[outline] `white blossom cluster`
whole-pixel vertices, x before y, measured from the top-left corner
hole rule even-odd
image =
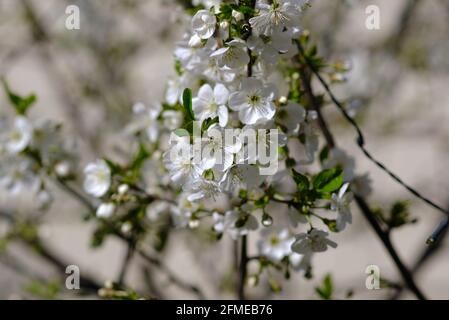
[[[20,193],[30,193],[34,195],[40,207],[45,208],[49,206],[53,198],[46,185],[46,179],[48,175],[53,175],[56,177],[63,178],[69,176],[74,170],[74,157],[72,153],[67,150],[74,149],[61,139],[60,126],[49,121],[43,121],[32,123],[28,118],[23,115],[18,115],[13,118],[9,117],[4,117],[0,118],[0,185],[6,189],[10,195],[16,195]]]
[[[308,270],[312,254],[336,247],[336,243],[328,238],[328,232],[312,226],[308,232],[293,231],[299,224],[311,224],[310,217],[289,206],[289,226],[272,226],[274,219],[257,203],[268,191],[292,182],[291,168],[285,164],[289,156],[278,151],[293,144],[301,150],[301,156],[295,160],[294,167],[303,172],[305,167],[315,163],[319,142],[316,126],[317,113],[305,108],[296,101],[287,98],[289,82],[279,71],[280,62],[290,62],[299,52],[293,41],[301,36],[301,17],[309,2],[304,0],[256,0],[254,14],[250,17],[237,9],[223,19],[222,4],[231,3],[238,5],[240,1],[197,0],[192,4],[203,6],[192,16],[189,29],[174,51],[177,64],[177,76],[169,81],[164,104],[148,108],[141,104],[134,106],[136,120],[126,130],[131,133],[142,132],[147,141],[157,149],[153,180],[168,181],[176,197],[174,202],[156,201],[147,206],[147,218],[153,221],[168,211],[176,226],[196,228],[202,218],[209,217],[217,234],[227,234],[235,239],[261,229],[259,245],[260,255],[276,263],[287,259],[294,269]],[[354,160],[335,147],[322,162],[323,169],[338,167],[344,169],[344,185],[326,201],[328,210],[337,212],[335,231],[342,231],[352,220],[349,208],[352,198],[351,188],[362,194],[369,193],[367,176],[355,176]],[[106,196],[111,187],[111,171],[106,161],[98,160],[85,168],[85,190],[94,197],[103,198],[96,215],[106,219],[114,214],[117,205]],[[276,151],[277,171],[271,175],[263,175],[260,170],[264,163],[258,154],[249,156],[247,151],[252,145],[245,139],[247,131],[258,131],[255,143],[269,150],[270,140],[275,139],[279,147]],[[215,151],[201,154],[200,161],[193,161],[198,151],[191,145],[196,138],[188,134],[178,134],[175,129],[186,129],[190,125],[201,131],[200,142],[201,150]],[[193,93],[190,120],[186,115],[184,95],[187,89]],[[228,129],[238,133],[232,140],[224,139]],[[168,142],[168,149],[161,143],[173,129]],[[287,195],[278,201],[286,203],[293,200]],[[228,209],[216,209],[223,202],[227,203]],[[261,134],[277,129],[278,135]],[[162,161],[166,171],[161,171],[157,161]],[[123,185],[118,193],[127,191],[129,186]],[[298,80],[298,74],[293,74],[293,80]],[[310,205],[319,207],[319,202]]]

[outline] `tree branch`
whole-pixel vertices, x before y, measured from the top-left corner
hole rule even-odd
[[[425,297],[415,283],[412,275],[402,262],[392,244],[389,237],[388,233],[382,229],[371,210],[364,199],[356,194],[356,201],[360,209],[384,245],[397,267],[404,281],[412,292],[415,294],[418,299],[425,299]],[[320,106],[317,102],[317,100],[312,90],[311,80],[306,71],[306,67],[313,73],[317,74],[308,63],[307,59],[304,54],[304,52],[299,42],[297,42],[299,50],[305,61],[306,65],[303,65],[299,70],[301,79],[307,96],[312,108],[317,111],[318,117],[318,123],[327,143],[329,148],[333,148],[336,147],[336,142],[330,130],[327,125],[325,120],[320,110]]]

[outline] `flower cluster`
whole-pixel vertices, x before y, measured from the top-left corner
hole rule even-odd
[[[3,116],[0,120],[0,183],[12,196],[21,192],[28,192],[33,193],[41,209],[47,208],[51,203],[53,198],[47,187],[46,181],[48,176],[53,176],[57,178],[65,178],[71,175],[75,168],[75,156],[68,150],[73,150],[72,146],[62,139],[60,134],[61,126],[49,121],[40,121],[33,123],[23,114],[17,114],[14,118]]]
[[[320,158],[323,171],[311,179],[306,166],[314,163],[320,146],[316,126],[317,113],[301,99],[301,81],[294,62],[299,52],[295,42],[302,37],[301,16],[310,1],[281,0],[267,1],[257,0],[230,4],[225,1],[199,1],[200,8],[193,14],[189,30],[175,50],[177,77],[169,82],[166,98],[168,105],[184,111],[185,118],[181,126],[187,133],[171,135],[169,151],[164,154],[164,162],[173,185],[180,187],[183,198],[203,208],[212,203],[213,230],[219,234],[228,233],[234,240],[262,227],[270,229],[273,219],[268,211],[268,205],[277,202],[288,206],[290,225],[282,229],[278,240],[267,241],[266,232],[262,233],[260,249],[262,255],[275,262],[301,258],[304,262],[301,267],[306,270],[312,254],[337,245],[328,238],[328,232],[316,229],[311,220],[318,218],[333,232],[342,231],[351,220],[349,208],[352,195],[350,185],[359,192],[369,192],[367,178],[354,175],[354,161],[340,149],[322,150]],[[275,151],[276,171],[263,175],[261,170],[267,163],[262,161],[262,154],[247,152],[252,145],[265,146],[257,150],[267,149],[274,138],[277,146]],[[288,236],[298,222],[310,224],[309,232]],[[224,211],[213,210],[220,200],[234,204]],[[281,193],[281,186],[293,182],[298,186],[290,193]],[[316,214],[320,211],[337,212],[337,219],[328,219]],[[232,140],[223,138],[230,129],[237,133]],[[250,130],[256,131],[256,139],[252,141],[246,139]],[[193,92],[191,105],[184,94],[187,90]],[[192,133],[195,128],[201,132],[199,138]],[[188,211],[189,217],[197,219],[195,212]],[[276,136],[265,134],[276,129]],[[200,149],[191,144],[199,140]],[[210,149],[216,152],[199,152]],[[284,220],[280,216],[278,225]],[[258,214],[262,223],[258,223]]]

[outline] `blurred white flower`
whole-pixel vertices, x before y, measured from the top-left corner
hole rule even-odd
[[[4,144],[5,148],[9,153],[14,154],[20,153],[22,151],[29,145],[32,139],[33,133],[33,128],[29,121],[23,116],[19,116],[14,119],[12,127],[6,126],[7,130],[4,132],[0,133],[0,143]]]
[[[266,231],[265,232],[266,228],[263,233],[261,238],[258,243],[259,254],[266,257],[270,260],[274,262],[280,262],[284,258],[290,256],[291,253],[292,255],[291,246],[295,240],[295,238],[291,236],[287,229],[283,229],[274,233],[273,230]]]
[[[93,196],[98,198],[104,196],[108,190],[111,184],[111,172],[109,167],[104,160],[98,160],[94,163],[90,163],[85,167],[84,171],[85,177],[84,184],[84,188],[87,193]]]
[[[304,122],[306,118],[306,111],[304,107],[297,103],[293,102],[289,102],[286,106],[280,108],[276,115],[279,120],[281,124],[285,125],[288,134],[297,135],[299,131],[301,126]]]
[[[304,255],[308,255],[315,252],[323,252],[327,250],[328,246],[335,248],[337,247],[337,244],[329,239],[328,238],[328,233],[324,231],[316,229],[313,229],[307,233],[303,233],[296,235],[296,239],[294,243],[293,243],[291,247],[292,251],[296,252],[296,253]]]
[[[340,231],[344,230],[347,224],[352,224],[352,216],[350,210],[350,204],[353,198],[353,194],[351,192],[347,192],[348,186],[349,188],[349,183],[345,183],[341,188],[337,194],[332,194],[331,205],[331,211],[337,211],[338,215],[337,220],[337,229]]]
[[[99,205],[96,211],[96,216],[99,218],[106,218],[104,219],[111,217],[115,211],[116,207],[113,203],[103,203]]]
[[[188,193],[187,199],[192,202],[200,200],[206,198],[211,198],[213,199],[221,193],[221,190],[218,183],[212,180],[208,180],[200,177],[200,178],[195,180],[190,183],[184,185],[182,189]]]
[[[214,230],[219,233],[227,233],[235,240],[244,235],[246,235],[251,231],[257,230],[258,226],[257,219],[253,215],[245,213],[234,211],[227,211],[224,215],[217,213],[213,213],[214,226]]]

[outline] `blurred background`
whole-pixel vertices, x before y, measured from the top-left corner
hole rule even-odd
[[[127,152],[126,142],[122,150],[115,149],[123,139],[121,132],[130,119],[132,106],[137,100],[147,104],[163,99],[166,81],[174,74],[173,49],[183,34],[187,21],[182,8],[173,0],[70,0],[0,0],[0,73],[15,91],[25,94],[31,92],[38,94],[37,105],[31,109],[30,118],[56,120],[64,123],[65,131],[77,140],[81,155],[79,167],[107,153],[120,157]],[[381,160],[408,182],[436,202],[449,207],[449,175],[448,171],[449,133],[449,2],[445,0],[313,0],[303,22],[325,58],[331,62],[345,61],[351,65],[351,71],[346,75],[347,81],[334,85],[337,96],[350,101],[359,109],[359,119],[368,140],[367,147]],[[60,193],[50,211],[41,220],[38,245],[20,238],[0,248],[0,298],[94,298],[95,291],[79,296],[63,288],[65,265],[79,265],[81,274],[94,288],[118,277],[127,252],[125,244],[116,239],[109,239],[99,248],[91,248],[90,241],[94,226],[82,219],[85,210],[80,204]],[[353,299],[386,299],[395,295],[396,289],[367,290],[365,268],[369,265],[378,265],[383,279],[400,284],[400,276],[382,244],[358,211],[353,208],[354,223],[344,233],[332,235],[340,247],[314,257],[314,278],[309,281],[298,275],[283,284],[283,293],[273,294],[265,283],[248,290],[249,298],[296,299],[315,299],[314,287],[320,284],[325,274],[331,273],[334,280],[335,297],[344,299],[350,291]],[[373,190],[370,203],[387,209],[397,199],[411,200],[410,214],[419,222],[399,229],[391,235],[402,260],[414,271],[416,281],[430,299],[449,299],[449,237],[445,238],[436,251],[422,264],[418,263],[421,254],[426,248],[425,241],[442,218],[441,214],[418,201],[365,159],[356,147],[355,134],[330,105],[324,111],[343,148],[356,157],[357,172],[370,172]],[[228,238],[213,244],[205,244],[185,230],[171,236],[167,249],[160,258],[170,271],[172,276],[138,257],[133,257],[124,282],[136,290],[153,293],[165,298],[197,298],[193,293],[173,284],[173,275],[199,285],[208,298],[234,298],[234,294],[225,283],[232,267],[232,245]],[[12,197],[0,189],[0,211],[11,213],[17,218],[34,215],[35,208],[27,195]],[[81,30],[65,29],[66,5],[77,4],[81,12]],[[365,7],[373,4],[380,7],[380,30],[367,30]],[[7,101],[2,91],[0,95],[0,113],[8,113]],[[0,237],[8,222],[1,220]],[[414,298],[407,291],[399,298]],[[251,243],[250,253],[256,250],[255,243]]]

